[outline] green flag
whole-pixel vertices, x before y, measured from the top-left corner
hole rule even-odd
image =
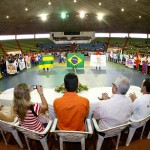
[[[54,56],[50,55],[42,55],[42,60],[43,61],[39,62],[39,67],[40,69],[47,68],[53,68]]]
[[[84,68],[84,54],[80,54],[70,53],[67,55],[67,67],[78,68]]]

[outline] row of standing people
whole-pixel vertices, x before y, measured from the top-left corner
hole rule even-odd
[[[106,53],[107,60],[111,61],[112,62],[121,64],[126,65],[126,63],[129,59],[132,60],[133,66],[134,64],[134,69],[136,69],[140,71],[141,73],[146,74],[150,74],[150,55],[141,55],[137,53],[135,54],[123,54],[120,52],[110,52]]]

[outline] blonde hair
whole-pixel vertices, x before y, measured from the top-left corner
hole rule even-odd
[[[18,115],[18,116],[21,120],[22,121],[24,120],[27,112],[28,106],[29,108],[30,96],[30,90],[27,84],[23,83],[21,83],[17,85],[14,89],[14,93],[13,104],[14,102],[13,109],[15,114]]]

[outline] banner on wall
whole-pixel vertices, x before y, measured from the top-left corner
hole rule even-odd
[[[8,63],[10,62],[6,61],[6,69],[8,74],[16,74],[17,72],[17,64],[16,60],[12,63]]]
[[[48,68],[53,68],[54,58],[54,56],[52,55],[42,55],[42,61],[39,62],[39,69]]]
[[[84,54],[80,54],[70,53],[67,55],[67,67],[78,68],[84,68]]]
[[[98,65],[101,67],[105,67],[106,65],[106,56],[104,55],[91,55],[90,58],[90,66],[95,67]]]

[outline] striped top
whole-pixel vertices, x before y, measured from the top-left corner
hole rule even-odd
[[[39,117],[36,117],[29,108],[27,111],[27,112],[26,116],[24,120],[25,121],[21,121],[19,118],[20,125],[28,129],[40,132],[44,131],[45,128],[44,127],[41,122],[40,123]],[[36,103],[34,104],[33,105],[33,109],[34,111],[37,115],[38,116],[40,111],[40,104]]]

